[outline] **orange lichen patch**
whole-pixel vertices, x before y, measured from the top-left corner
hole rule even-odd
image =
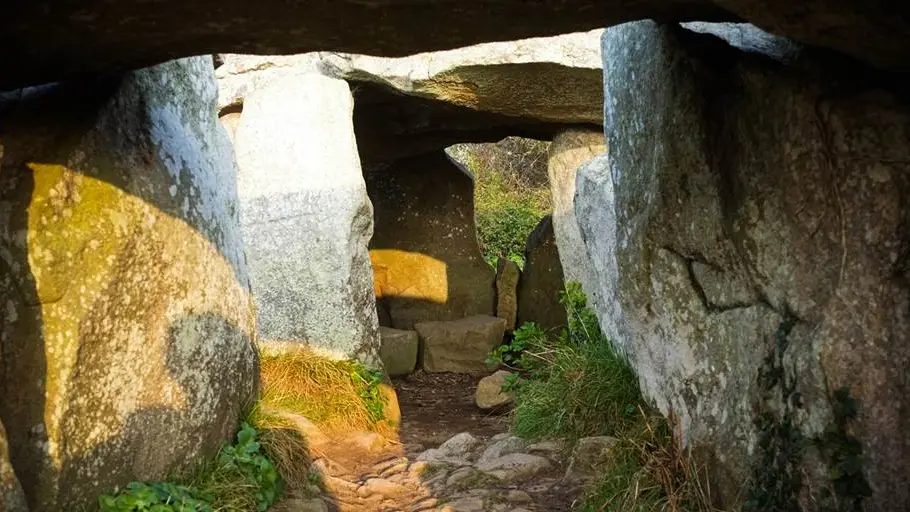
[[[377,298],[390,297],[417,299],[445,305],[448,300],[447,266],[444,262],[421,253],[390,249],[372,249],[370,255],[374,273],[374,286]]]

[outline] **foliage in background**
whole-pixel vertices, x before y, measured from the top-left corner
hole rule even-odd
[[[497,143],[483,144],[460,144],[449,149],[449,153],[468,168],[475,180],[475,217],[479,244],[487,262],[494,266],[498,257],[509,259],[523,267],[525,243],[529,234],[551,209],[551,199],[547,175],[547,154],[549,142],[513,137],[508,137]]]
[[[282,491],[283,482],[271,461],[260,452],[261,445],[257,440],[257,431],[245,422],[237,435],[235,444],[223,446],[216,459],[200,467],[186,485],[163,482],[148,483],[132,481],[125,489],[98,498],[101,512],[211,512],[217,510],[264,511],[277,500]]]
[[[698,511],[711,511],[709,493],[694,462],[681,445],[682,432],[674,432],[671,426],[676,424],[663,417],[642,398],[637,377],[625,358],[601,332],[595,314],[586,306],[586,298],[579,283],[568,283],[560,298],[569,316],[568,327],[557,337],[551,340],[534,324],[526,324],[517,330],[511,343],[494,351],[490,358],[520,371],[521,377],[507,386],[517,393],[511,428],[517,435],[531,439],[559,437],[574,440],[587,436],[610,435],[619,439],[605,473],[588,495],[583,506],[585,511]]]

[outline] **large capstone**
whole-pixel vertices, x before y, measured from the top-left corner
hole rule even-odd
[[[230,144],[215,115],[216,90],[210,57],[179,60],[116,78],[19,91],[0,99],[0,145],[0,284],[3,312],[0,334],[0,413],[9,443],[9,457],[33,511],[76,510],[96,504],[101,493],[134,480],[157,480],[217,452],[220,444],[234,435],[243,408],[255,396],[258,362],[252,341],[253,311],[237,216],[236,175]]]
[[[238,185],[241,203],[241,219],[251,271],[254,295],[257,301],[259,334],[264,339],[304,343],[338,358],[357,358],[372,365],[378,361],[379,334],[373,294],[373,278],[367,246],[372,233],[373,213],[362,174],[352,124],[353,101],[347,82],[310,71],[284,76],[250,92],[244,103],[234,140],[239,168]]]
[[[410,329],[418,322],[437,320],[454,320],[474,315],[493,315],[495,308],[494,270],[485,262],[479,249],[475,230],[473,206],[473,178],[460,166],[441,151],[365,169],[368,189],[375,208],[376,230],[370,245],[378,307],[386,312],[393,328]]]
[[[910,505],[910,456],[907,369],[910,358],[910,294],[907,281],[910,209],[904,200],[910,193],[910,111],[904,98],[868,80],[864,68],[828,68],[829,60],[808,50],[789,64],[733,48],[718,38],[644,21],[610,29],[603,38],[606,132],[610,153],[580,170],[575,211],[605,295],[598,312],[604,328],[631,359],[645,391],[664,412],[677,414],[688,440],[713,467],[715,486],[730,500],[750,476],[747,498],[759,500],[757,511],[796,506],[811,510],[830,502],[821,489],[852,490],[853,496],[836,495],[841,500],[860,497],[867,479],[873,495],[865,501],[869,510],[906,510]]]
[[[117,1],[85,0],[78,2],[46,0],[42,2],[8,2],[0,22],[4,44],[0,46],[0,59],[7,67],[0,79],[0,87],[42,83],[76,75],[83,75],[152,64],[177,57],[225,52],[268,54],[328,50],[391,56],[458,47],[486,41],[505,41],[594,29],[639,19],[723,21],[749,20],[762,28],[820,46],[825,46],[885,68],[907,70],[910,59],[910,5],[894,0],[838,1],[820,0],[629,0],[606,3],[596,0],[563,0],[556,2],[530,2],[523,0],[466,0],[454,2],[419,0],[381,0],[288,2],[283,0],[199,0]]]

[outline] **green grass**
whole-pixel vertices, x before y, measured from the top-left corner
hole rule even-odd
[[[586,494],[582,507],[585,512],[613,511],[618,512],[686,511],[713,512],[708,485],[703,481],[704,474],[681,444],[682,432],[674,430],[675,420],[665,418],[642,397],[637,376],[625,358],[600,331],[595,316],[587,306],[584,294],[577,283],[569,283],[561,298],[570,318],[568,328],[554,339],[548,339],[540,329],[528,324],[519,329],[510,345],[491,354],[491,358],[511,362],[509,366],[521,372],[521,378],[509,386],[517,394],[511,429],[519,436],[531,439],[562,438],[573,441],[585,436],[608,435],[619,439],[603,474]]]

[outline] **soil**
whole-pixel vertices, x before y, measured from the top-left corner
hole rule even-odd
[[[428,373],[419,371],[410,375],[392,380],[398,395],[402,418],[400,429],[400,441],[412,452],[439,446],[448,439],[461,432],[469,432],[479,439],[486,439],[496,434],[507,431],[509,427],[508,415],[491,413],[477,408],[474,401],[474,392],[480,379],[486,375],[479,375],[444,373]]]
[[[336,435],[313,452],[320,457],[315,463],[322,475],[324,491],[320,497],[292,496],[271,510],[278,512],[403,512],[443,511],[448,512],[569,512],[580,490],[561,486],[561,479],[566,467],[565,453],[548,455],[552,468],[519,483],[507,484],[490,477],[476,479],[475,484],[447,484],[446,479],[457,467],[446,470],[423,470],[416,458],[425,450],[438,447],[457,434],[467,432],[477,439],[481,448],[491,442],[492,437],[509,431],[509,414],[485,412],[476,407],[473,396],[477,383],[484,375],[450,374],[430,374],[419,371],[409,376],[393,379],[401,411],[399,439],[382,439],[373,433],[355,432]],[[531,501],[511,502],[505,498],[517,492],[525,492]],[[442,484],[432,481],[442,476]]]

